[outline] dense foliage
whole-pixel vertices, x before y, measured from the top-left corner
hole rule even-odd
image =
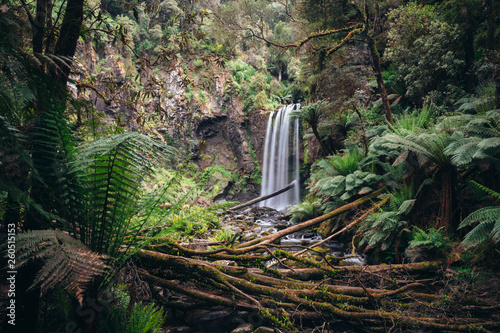
[[[493,1],[452,1],[256,0],[207,1],[167,0],[154,2],[93,0],[15,1],[3,0],[0,9],[0,230],[17,232],[17,268],[27,277],[18,283],[19,321],[23,331],[60,331],[60,322],[75,320],[84,331],[153,332],[163,325],[165,310],[142,302],[137,290],[128,289],[133,255],[146,246],[160,246],[200,238],[235,244],[240,237],[234,231],[221,227],[221,216],[232,203],[212,202],[228,183],[242,187],[258,184],[258,159],[251,146],[256,172],[245,174],[232,165],[213,165],[203,170],[193,155],[193,147],[205,144],[182,136],[191,124],[212,113],[211,106],[243,105],[239,121],[248,131],[251,117],[289,103],[303,103],[291,116],[301,120],[304,131],[302,172],[307,192],[302,202],[288,210],[294,224],[334,211],[380,189],[387,203],[367,212],[345,212],[340,223],[360,219],[355,232],[345,236],[353,251],[364,251],[380,262],[397,263],[445,259],[452,250],[475,259],[469,261],[498,271],[500,237],[500,4]],[[75,315],[88,299],[104,298],[105,291],[117,296],[101,317],[84,323]],[[40,315],[43,302],[65,305],[55,321]],[[171,123],[181,111],[187,115],[183,123]],[[90,48],[96,64],[82,57]],[[174,94],[169,88],[175,82],[183,88]],[[172,127],[174,135],[166,134],[161,127]],[[109,107],[106,113],[96,111],[103,105]],[[286,318],[276,326],[290,324]]]

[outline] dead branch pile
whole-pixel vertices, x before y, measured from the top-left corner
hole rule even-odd
[[[472,289],[464,287],[464,283],[454,278],[449,269],[451,262],[425,262],[396,265],[358,266],[339,266],[319,253],[314,256],[295,255],[274,242],[281,237],[301,229],[310,227],[354,207],[358,206],[377,196],[378,191],[323,216],[264,237],[229,248],[194,250],[169,240],[163,240],[136,253],[144,268],[139,270],[140,276],[154,288],[164,288],[172,292],[187,296],[194,301],[180,301],[154,293],[157,301],[169,307],[184,309],[197,306],[220,305],[240,310],[256,311],[270,324],[285,331],[302,330],[304,326],[312,327],[340,321],[370,331],[482,331],[497,331],[500,327],[500,309],[499,298],[494,291],[480,295]]]

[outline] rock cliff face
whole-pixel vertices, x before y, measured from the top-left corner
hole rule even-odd
[[[103,112],[109,121],[116,121],[124,125],[130,130],[137,130],[153,134],[157,139],[176,145],[185,145],[191,153],[191,159],[202,168],[214,165],[223,165],[232,170],[238,170],[243,176],[252,174],[255,170],[256,157],[260,165],[262,158],[262,148],[266,130],[267,114],[259,113],[245,114],[243,104],[240,100],[227,91],[230,83],[228,73],[223,70],[214,70],[211,87],[202,102],[187,99],[188,85],[180,61],[174,60],[162,69],[158,70],[132,63],[126,50],[120,50],[108,43],[95,50],[91,42],[79,44],[80,66],[73,78],[75,95],[91,102],[97,110]]]

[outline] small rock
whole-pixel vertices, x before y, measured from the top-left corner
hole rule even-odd
[[[285,222],[278,222],[275,226],[276,229],[281,230],[286,229],[288,226],[289,225]]]
[[[212,263],[216,265],[229,266],[237,266],[236,262],[231,260],[217,260],[219,261],[215,261]]]
[[[253,333],[274,333],[274,329],[268,327],[262,326],[258,327]]]
[[[260,236],[267,236],[271,234],[271,231],[269,230],[265,230],[264,232],[260,233]]]
[[[161,204],[160,203],[159,208],[166,209],[170,209],[173,205],[171,203],[167,202]]]
[[[250,233],[246,233],[243,237],[243,240],[247,241],[250,240],[251,240],[256,237],[255,236],[253,233],[249,232]]]
[[[191,328],[187,326],[180,326],[178,327],[168,328],[164,331],[162,332],[169,333],[187,333],[191,332]]]
[[[195,205],[197,205],[203,207],[209,207],[211,204],[210,200],[204,197],[199,197],[192,203]]]
[[[236,328],[231,331],[231,333],[251,333],[253,330],[253,325],[249,323],[244,323],[242,324],[241,324]]]
[[[221,310],[219,311],[215,311],[200,309],[192,311],[187,319],[187,322],[192,323],[200,323],[212,321],[218,319],[226,318],[227,317],[231,315],[232,311]]]

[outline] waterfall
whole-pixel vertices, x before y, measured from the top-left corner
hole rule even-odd
[[[285,187],[290,183],[294,181],[295,185],[292,189],[260,203],[260,207],[264,206],[282,210],[297,203],[299,199],[299,119],[292,121],[288,118],[288,113],[293,110],[300,108],[300,104],[293,104],[281,108],[277,111],[270,114],[268,121],[265,140],[263,163],[262,176],[261,196],[271,193]]]

